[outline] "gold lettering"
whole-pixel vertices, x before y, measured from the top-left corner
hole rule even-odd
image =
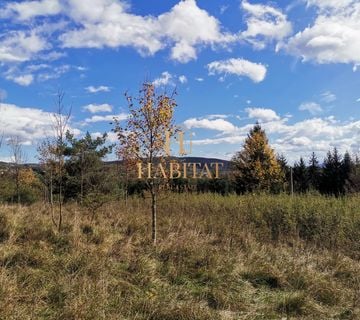
[[[143,172],[142,169],[142,164],[140,161],[138,164],[137,162],[138,172],[138,179],[142,179]]]
[[[152,167],[152,163],[148,163],[148,169],[147,167],[148,171],[147,169],[148,173],[148,179],[151,179]]]
[[[217,163],[211,163],[211,168],[214,164],[215,166],[215,179],[218,179],[219,177],[219,166],[220,164],[222,168],[224,165],[225,164],[221,163],[215,162]]]
[[[183,178],[186,179],[187,177],[187,163],[183,163]]]
[[[200,174],[200,178],[201,177],[204,175],[208,175],[206,176],[210,179],[212,179],[212,175],[207,164],[205,163],[203,168]]]
[[[181,174],[180,167],[179,163],[175,162],[171,162],[170,165],[170,179],[176,179],[181,178]],[[175,178],[174,175],[174,171],[177,175]],[[175,169],[174,167],[175,165]]]
[[[167,179],[167,176],[164,169],[162,164],[160,162],[155,173],[154,178],[157,178],[157,175],[160,170],[160,172],[161,174],[164,179]]]
[[[193,172],[193,178],[196,179],[197,179],[197,164],[200,168],[201,164],[202,163],[189,163],[188,165],[189,167],[192,166]]]

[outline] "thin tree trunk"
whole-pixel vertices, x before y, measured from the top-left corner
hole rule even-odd
[[[58,232],[61,232],[62,222],[62,186],[60,183],[59,190],[59,209],[58,226]]]
[[[54,213],[54,209],[53,192],[53,175],[51,170],[50,175],[50,198],[51,214],[51,218],[54,225],[57,226],[57,224],[55,220]]]
[[[152,240],[154,245],[156,245],[157,239],[157,200],[156,193],[152,188],[151,192],[152,200],[152,207],[151,205],[152,211]]]
[[[19,172],[19,168],[17,166],[16,171],[16,187],[17,199],[17,203],[19,206],[21,201],[20,196],[20,189],[19,174],[20,176]]]

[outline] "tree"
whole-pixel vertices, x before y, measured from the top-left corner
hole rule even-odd
[[[165,92],[161,94],[156,93],[154,85],[145,81],[142,85],[137,98],[134,98],[126,93],[125,96],[128,102],[129,114],[125,127],[121,127],[119,119],[114,119],[115,126],[113,131],[117,133],[119,143],[118,152],[120,158],[124,158],[128,161],[134,161],[141,163],[153,164],[155,162],[162,163],[167,155],[165,146],[166,138],[174,133],[175,129],[173,121],[173,115],[176,102],[174,98],[175,92],[169,95]],[[156,245],[157,237],[157,197],[163,180],[155,175],[151,175],[146,181],[148,191],[150,192],[151,198],[152,234],[152,241]]]
[[[53,121],[53,128],[55,137],[54,142],[49,150],[52,154],[55,160],[55,175],[57,187],[58,195],[58,218],[56,222],[56,226],[59,233],[62,227],[63,213],[63,188],[65,169],[65,155],[66,145],[65,136],[68,126],[71,114],[71,108],[66,108],[63,102],[64,98],[64,93],[59,91],[57,94],[55,102],[55,112],[52,119]]]
[[[250,131],[245,141],[243,149],[234,156],[233,160],[235,171],[236,188],[238,193],[259,191],[263,190],[268,191],[276,191],[283,180],[283,174],[280,165],[277,160],[274,151],[270,147],[265,132],[258,123],[250,130]]]
[[[280,166],[282,173],[283,179],[283,191],[286,191],[289,185],[290,177],[290,167],[288,164],[286,157],[282,154],[277,157],[277,160]]]
[[[352,161],[351,166],[350,174],[349,175],[348,182],[346,185],[346,191],[349,192],[359,192],[360,190],[360,160],[358,156],[356,154],[354,161]]]
[[[55,219],[54,212],[54,180],[56,176],[57,169],[56,144],[54,140],[47,138],[39,144],[37,149],[39,162],[41,167],[43,171],[43,180],[45,187],[45,201],[50,203],[52,223],[57,227],[57,223]]]
[[[66,187],[64,191],[65,198],[79,199],[81,204],[83,203],[84,197],[90,193],[94,194],[95,191],[100,192],[104,179],[102,158],[112,152],[113,145],[106,146],[107,133],[105,133],[101,136],[94,138],[93,139],[88,131],[85,136],[79,139],[75,138],[68,130],[66,133],[66,140],[67,144],[65,152],[67,159],[65,166],[66,172]]]
[[[317,158],[314,152],[312,152],[312,153],[309,160],[308,173],[309,183],[309,187],[314,190],[318,190],[320,185],[321,172],[319,163]]]
[[[345,184],[346,180],[344,174],[343,162],[341,156],[338,152],[337,148],[334,148],[332,152],[328,151],[326,158],[324,160],[324,165],[321,180],[321,186],[320,188],[322,193],[328,194],[332,194],[336,196],[344,195],[345,191]]]
[[[21,183],[20,178],[21,166],[25,163],[26,159],[25,154],[23,150],[22,139],[18,136],[9,137],[8,144],[11,150],[12,156],[12,167],[13,175],[15,183],[15,189],[17,199],[17,203],[20,204],[21,202],[20,185]]]
[[[307,168],[304,161],[302,157],[301,156],[299,162],[296,162],[294,166],[294,172],[293,170],[294,175],[295,189],[297,192],[304,193],[308,191],[309,187],[308,173]]]

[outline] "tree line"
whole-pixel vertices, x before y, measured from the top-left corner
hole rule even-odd
[[[87,208],[93,218],[100,207],[110,200],[126,200],[130,196],[150,197],[153,226],[153,231],[156,224],[157,200],[161,191],[174,192],[211,192],[223,194],[235,193],[239,194],[263,192],[275,193],[286,192],[304,193],[309,192],[318,192],[326,195],[341,196],[348,193],[360,191],[360,160],[347,152],[342,156],[336,148],[328,152],[326,157],[322,163],[313,152],[308,159],[301,158],[291,167],[284,155],[277,155],[270,146],[265,132],[257,122],[251,129],[243,145],[231,160],[231,166],[220,179],[200,179],[182,178],[169,180],[153,177],[141,180],[137,179],[135,164],[141,162],[148,163],[170,161],[165,148],[165,140],[180,130],[175,126],[173,117],[176,106],[176,93],[157,93],[153,84],[144,82],[136,97],[125,94],[130,114],[124,124],[115,118],[112,124],[118,139],[117,144],[108,144],[107,133],[94,137],[88,132],[82,137],[76,137],[69,131],[69,121],[72,108],[64,106],[64,93],[59,93],[56,98],[53,125],[54,135],[43,140],[38,146],[38,154],[39,166],[32,167],[25,165],[25,156],[21,140],[17,137],[8,137],[0,142],[9,144],[12,155],[12,163],[0,169],[0,201],[16,203],[29,203],[42,200],[50,206],[52,222],[61,231],[64,202],[74,201]],[[118,160],[111,163],[104,161],[106,156],[115,153]],[[156,231],[152,240],[156,241]]]

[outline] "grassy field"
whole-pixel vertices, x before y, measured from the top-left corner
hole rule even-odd
[[[126,208],[124,203],[110,203],[100,210],[92,223],[85,209],[75,205],[66,205],[64,232],[57,234],[52,226],[48,208],[39,203],[30,207],[0,206],[0,319],[140,319],[158,320],[229,319],[360,319],[360,197],[337,199],[318,196],[235,196],[223,197],[210,194],[198,195],[172,195],[159,202],[159,241],[156,248],[151,245],[149,203],[145,199],[131,198]]]

